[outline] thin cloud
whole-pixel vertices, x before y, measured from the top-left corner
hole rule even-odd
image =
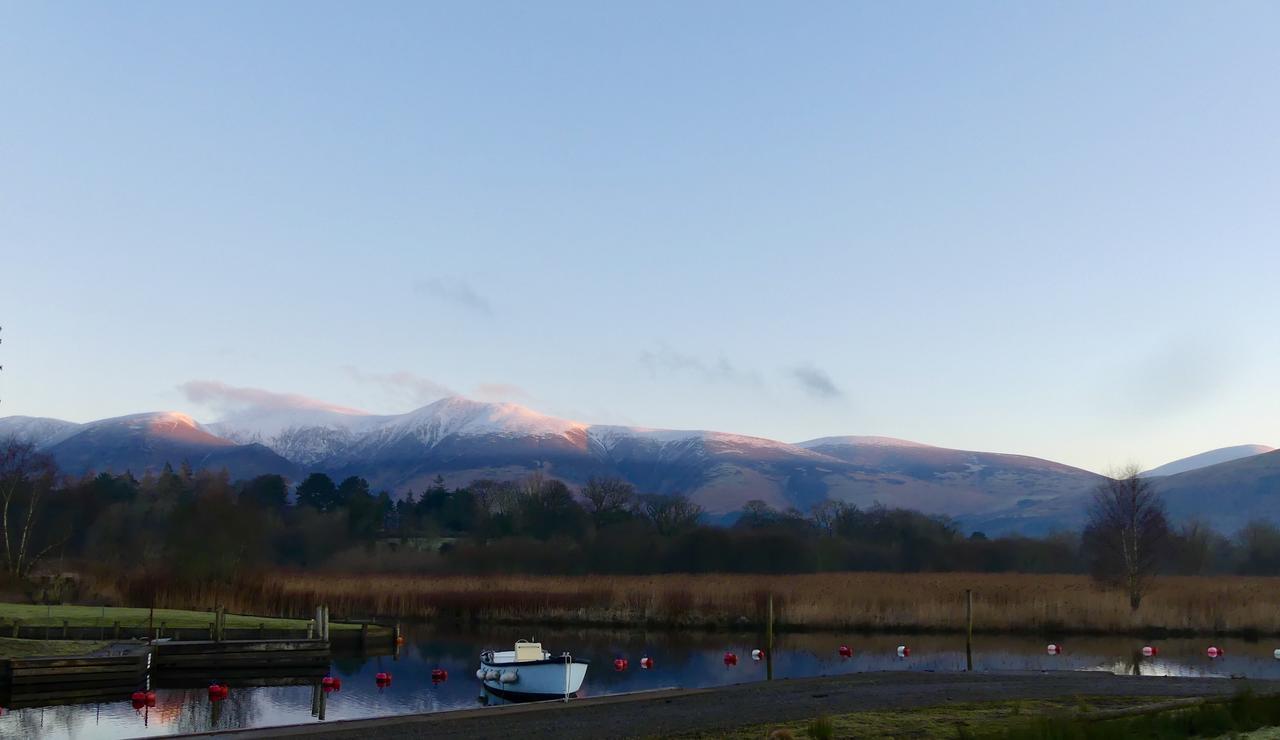
[[[1147,418],[1175,415],[1206,402],[1226,385],[1237,359],[1229,348],[1213,341],[1196,338],[1179,338],[1153,346],[1132,360],[1128,367],[1120,369],[1103,394],[1103,402],[1115,412]]]
[[[812,365],[804,365],[793,368],[790,372],[791,376],[805,392],[817,398],[824,399],[840,398],[844,395],[827,373]]]
[[[679,373],[691,375],[705,382],[714,384],[731,383],[750,385],[760,385],[760,378],[755,372],[742,370],[734,365],[723,355],[709,361],[693,355],[677,351],[665,345],[661,345],[654,350],[644,350],[638,361],[649,373],[652,378],[657,378],[660,374]]]
[[[399,400],[403,400],[422,405],[446,397],[456,395],[454,391],[444,385],[427,378],[419,376],[407,371],[397,371],[389,373],[370,373],[364,372],[353,366],[345,366],[344,371],[355,381],[380,388]]]
[[[478,399],[490,401],[513,401],[528,402],[533,398],[530,393],[518,385],[502,383],[480,383],[475,388],[475,394]]]
[[[415,292],[452,303],[463,308],[485,316],[492,316],[493,310],[489,300],[474,289],[467,281],[460,279],[449,279],[436,277],[418,280],[414,283],[413,288]]]
[[[210,407],[221,412],[239,412],[249,410],[281,410],[310,409],[325,410],[351,414],[364,414],[361,410],[345,407],[297,394],[276,392],[258,388],[232,386],[218,381],[206,380],[192,380],[179,385],[178,389],[190,402]]]

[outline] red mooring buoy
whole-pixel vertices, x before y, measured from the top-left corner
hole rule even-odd
[[[841,645],[838,649],[838,653],[840,657],[845,658],[849,658],[852,656],[853,652],[850,646],[846,645]]]
[[[723,657],[723,661],[726,666],[736,666],[738,661],[737,655],[732,652],[726,652]]]

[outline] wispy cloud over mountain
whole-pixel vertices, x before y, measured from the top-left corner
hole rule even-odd
[[[344,369],[347,375],[358,382],[379,388],[398,400],[406,401],[419,406],[448,396],[456,395],[454,391],[445,385],[407,371],[398,371],[386,373],[375,373],[365,372],[353,366],[346,366]]]
[[[333,411],[341,413],[366,413],[360,410],[337,405],[298,394],[276,392],[258,388],[233,386],[219,381],[207,380],[192,380],[177,386],[188,401],[208,407],[219,413],[234,413],[252,410],[261,411],[308,409]]]
[[[481,315],[488,316],[493,315],[493,309],[489,300],[473,288],[466,280],[434,277],[415,281],[413,288],[415,292],[447,302]]]
[[[821,399],[831,399],[843,397],[844,393],[834,382],[826,372],[812,365],[802,365],[791,369],[790,375],[806,393]]]
[[[639,359],[640,365],[646,369],[652,378],[656,378],[663,374],[688,374],[706,383],[733,383],[751,385],[761,385],[761,379],[756,372],[739,368],[722,355],[710,360],[676,350],[664,344],[654,349],[642,352]]]

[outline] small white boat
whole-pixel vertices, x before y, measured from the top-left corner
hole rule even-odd
[[[555,657],[543,649],[541,643],[519,640],[512,651],[485,651],[481,655],[476,677],[481,680],[486,690],[502,698],[519,701],[566,698],[577,693],[583,683],[589,661],[574,658],[567,652]]]

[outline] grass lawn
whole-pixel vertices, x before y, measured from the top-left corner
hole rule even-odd
[[[835,715],[817,720],[750,726],[711,733],[695,733],[678,737],[702,740],[721,739],[744,740],[826,738],[955,738],[992,733],[1038,717],[1079,715],[1095,711],[1133,708],[1167,702],[1168,698],[1063,697],[1055,699],[945,705],[905,711],[874,711]]]
[[[4,634],[4,626],[13,624],[14,620],[21,620],[23,625],[60,627],[65,619],[73,627],[111,627],[117,620],[122,627],[145,627],[148,623],[149,610],[144,608],[106,607],[65,605],[40,605],[0,603],[0,634]],[[157,628],[163,621],[168,629],[207,628],[214,620],[214,612],[165,609],[155,609],[154,623]],[[252,629],[264,624],[267,629],[305,629],[308,624],[306,620],[228,614],[225,627],[229,629]],[[332,622],[331,630],[358,629],[360,625]]]
[[[77,656],[88,654],[105,648],[110,642],[67,640],[35,640],[0,638],[0,659],[17,658]]]
[[[904,711],[857,712],[794,722],[751,726],[708,734],[691,733],[680,737],[786,740],[840,738],[903,738],[907,737],[954,738],[965,740],[1118,740],[1130,738],[1250,738],[1254,740],[1280,740],[1280,696],[1256,695],[1246,692],[1224,700],[1203,701],[1160,698],[1083,697],[948,705]]]

